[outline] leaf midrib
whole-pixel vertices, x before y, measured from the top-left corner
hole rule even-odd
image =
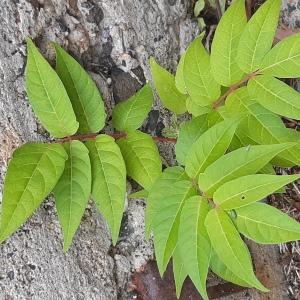
[[[177,210],[176,211],[175,217],[174,217],[170,227],[170,230],[168,232],[168,236],[167,240],[165,244],[163,255],[163,264],[165,264],[165,259],[166,247],[168,243],[170,238],[170,234],[174,226],[176,220],[178,216],[179,212],[183,211],[182,210],[183,205],[186,200],[187,196],[190,192],[192,189],[192,187],[190,185],[189,188],[181,195],[183,196],[179,202],[180,204]],[[174,247],[173,251],[173,253],[175,249]],[[170,218],[169,216],[168,218]]]
[[[282,181],[280,179],[279,177],[278,181],[273,181],[271,184],[270,182],[262,184],[259,185],[243,191],[237,193],[232,195],[228,198],[227,197],[224,201],[220,202],[219,203],[221,207],[229,201],[230,201],[234,198],[239,196],[239,195],[247,192],[247,193],[257,189],[260,188],[270,185],[276,184]],[[239,206],[234,206],[234,208],[239,208],[247,205],[250,203],[246,202],[248,203],[242,204]],[[256,199],[258,200],[253,200],[254,202],[257,201],[262,200],[260,199]],[[225,208],[228,209],[234,209],[232,208]],[[272,175],[275,176],[277,175]]]
[[[225,176],[224,176],[217,181],[213,184],[210,185],[208,189],[207,187],[207,191],[211,189],[213,187],[219,184],[224,178],[228,178],[229,177],[235,172],[240,169],[245,167],[246,166],[247,166],[252,163],[256,160],[258,159],[257,156],[255,157],[253,157],[253,159],[249,161],[247,161],[247,163],[243,165],[240,165],[234,169],[229,172],[231,173],[226,173]],[[260,158],[265,156],[265,154],[263,153],[258,157]]]
[[[196,176],[196,179],[199,175],[201,171],[201,169],[206,162],[207,164],[207,162],[214,150],[218,145],[219,141],[223,139],[226,134],[231,128],[232,124],[227,128],[225,128],[227,129],[223,131],[222,135],[218,138],[216,142],[210,150],[209,153],[204,155],[204,159],[203,161],[197,170],[195,178]],[[204,154],[203,151],[202,153]]]
[[[66,62],[62,54],[60,52],[60,55],[65,66],[69,74],[69,76],[71,80],[72,85],[76,93],[79,100],[80,101],[78,101],[80,105],[84,115],[85,121],[89,128],[89,130],[92,130],[90,125],[89,122],[89,118],[87,114],[84,106],[83,103],[81,96],[78,91],[77,84],[76,86],[72,75],[73,74],[70,70],[67,63]],[[77,73],[81,74],[81,70]],[[90,78],[88,78],[87,83],[89,79]]]
[[[296,110],[296,111],[300,111],[300,107],[298,107],[294,104],[296,103],[290,102],[285,100],[285,98],[283,98],[277,94],[276,94],[269,89],[264,85],[257,80],[255,79],[253,79],[256,84],[257,84],[267,92],[268,92],[273,96],[276,98],[277,98],[287,105],[290,105],[291,106],[293,111]],[[300,103],[299,104],[300,106]]]
[[[240,101],[242,104],[253,118],[258,122],[263,129],[267,131],[270,136],[278,143],[282,142],[275,136],[274,135],[270,129],[270,127],[266,127],[262,121],[260,119],[257,114],[254,114],[252,110],[251,111],[250,106],[247,106],[244,102],[243,100]],[[290,149],[287,149],[283,151],[286,151],[290,153],[290,155],[294,156]],[[279,128],[281,127],[276,127]],[[287,160],[289,160],[288,158]]]
[[[276,67],[276,66],[281,64],[289,60],[293,60],[292,59],[300,57],[300,54],[296,54],[298,55],[291,56],[283,60],[277,62],[262,69],[260,69],[261,72],[265,71],[271,68]]]
[[[218,216],[216,219],[219,224],[222,234],[224,237],[226,242],[229,247],[229,248],[235,259],[238,263],[240,266],[242,271],[245,267],[245,266],[241,264],[241,263],[233,250],[233,248],[231,248],[231,245],[224,230],[223,229],[219,215]],[[235,273],[228,265],[223,262],[226,267],[234,274],[236,274]],[[247,279],[245,279],[243,280],[248,281],[250,278],[249,279],[247,275]],[[232,225],[234,229],[235,229],[233,224],[229,224]],[[227,217],[227,214],[226,215]]]
[[[102,150],[98,150],[98,148],[95,141],[95,143],[94,146],[96,150],[98,160],[100,164],[101,168],[103,171],[104,180],[109,197],[109,206],[110,206],[113,218],[113,233],[115,229],[115,214],[114,209],[112,203],[112,197],[110,189],[108,185],[107,177],[105,172],[105,168],[104,167],[101,159],[100,152]]]
[[[298,233],[297,231],[293,231],[289,229],[284,228],[274,225],[268,224],[270,223],[264,223],[266,222],[256,220],[248,217],[248,216],[238,214],[238,218],[239,217],[243,219],[248,220],[253,223],[259,225],[257,224],[263,225],[270,228],[275,228],[279,230],[283,230],[288,232],[291,233]]]
[[[259,40],[261,35],[263,31],[264,30],[262,30],[265,25],[266,22],[268,18],[267,17],[272,7],[272,5],[271,5],[266,13],[266,15],[264,17],[263,23],[261,27],[260,26],[260,30],[258,36],[256,40],[257,41]],[[251,60],[251,66],[250,64],[251,68],[250,71],[254,71],[253,68],[255,55],[257,50],[258,44],[259,43],[255,43],[255,47],[253,51],[253,54]]]

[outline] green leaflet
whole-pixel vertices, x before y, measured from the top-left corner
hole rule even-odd
[[[248,112],[247,107],[253,103],[255,103],[249,96],[248,91],[246,87],[242,87],[236,90],[227,97],[225,104],[225,112],[230,116],[228,117],[234,116],[238,114],[240,114],[244,112],[246,113]]]
[[[249,73],[258,70],[264,57],[271,48],[278,23],[278,19],[281,5],[281,0],[267,0],[257,11],[252,17],[244,29],[239,42],[236,60],[239,66],[245,73]]]
[[[27,41],[27,51],[28,53],[25,78],[26,76],[26,88],[29,100],[35,113],[42,124],[50,133],[54,137],[59,138],[75,134],[79,125],[77,121],[69,98],[63,84],[56,73],[38,50],[29,38]]]
[[[213,103],[220,95],[220,85],[215,81],[210,72],[210,59],[209,55],[202,44],[200,36],[191,43],[186,53],[184,61],[184,77],[186,88],[193,102],[198,105],[202,106],[206,106]]]
[[[299,164],[300,158],[299,153],[300,155],[300,148],[299,139],[300,135],[298,131],[292,130],[294,129],[285,128],[285,130],[279,130],[277,127],[276,130],[272,130],[275,137],[278,141],[289,142],[293,142],[297,143],[296,145],[289,150],[283,152],[272,160],[272,164],[283,167],[291,167]]]
[[[178,91],[183,94],[187,94],[187,92],[184,79],[184,68],[183,70],[184,65],[185,53],[187,52],[184,52],[181,57],[178,64],[175,76],[175,84]]]
[[[247,237],[261,244],[274,244],[283,243],[300,239],[300,224],[286,214],[273,207],[263,203],[254,203],[250,205],[240,208],[236,210],[237,215],[236,220],[237,227],[240,232]]]
[[[112,137],[103,134],[96,137],[96,140],[87,142],[86,145],[89,150],[90,160],[91,160],[92,180],[92,196],[99,211],[103,214],[111,229],[113,244],[115,245],[117,241],[125,204],[126,188],[126,170],[124,161],[120,149]]]
[[[79,126],[78,133],[97,133],[104,127],[105,123],[106,115],[103,100],[95,83],[88,74],[75,59],[71,56],[62,48],[57,43],[53,43],[56,53],[56,71],[63,83],[70,98],[76,117],[79,122]]]
[[[152,76],[155,87],[160,99],[165,107],[170,110],[177,114],[181,114],[186,112],[186,100],[187,96],[180,93],[177,89],[175,85],[175,77],[170,73],[159,65],[152,57],[150,60],[150,64]]]
[[[150,136],[146,134],[139,131],[135,131],[127,134],[126,138],[123,138],[117,141],[122,153],[126,166],[127,174],[144,188],[144,189],[149,190],[155,181],[161,174],[162,169],[162,165],[159,153],[156,145]]]
[[[206,114],[212,111],[212,106],[201,106],[193,102],[192,98],[190,97],[188,97],[186,101],[186,106],[187,110],[193,117],[197,117],[201,115]]]
[[[225,264],[220,260],[214,250],[212,253],[210,261],[210,266],[211,270],[221,278],[222,278],[225,280],[244,287],[251,287],[246,282],[242,280],[227,268]]]
[[[237,134],[248,140],[248,144],[275,144],[285,142],[299,142],[299,133],[286,128],[280,117],[266,109],[251,99],[250,99],[246,88],[241,88],[231,95],[229,97],[226,102],[226,110],[229,111],[235,115],[233,112],[239,113],[239,111],[245,111],[248,113],[248,117],[240,123]],[[279,154],[272,162],[283,167],[289,167],[300,164],[300,151],[299,146],[295,146]]]
[[[241,207],[246,206],[254,202],[261,200],[267,196],[271,194],[287,184],[300,178],[300,175],[293,175],[281,176],[273,175],[255,174],[241,177],[228,182],[223,185],[217,189],[213,196],[214,202],[219,205],[223,209],[228,210],[235,209]]]
[[[163,190],[164,196],[159,203],[159,205],[153,224],[155,254],[159,271],[162,276],[177,244],[179,223],[181,211],[184,204],[187,199],[196,194],[196,191],[193,187],[191,181],[178,181],[165,187],[164,192]]]
[[[242,78],[243,74],[236,62],[237,49],[240,37],[244,29],[247,22],[245,7],[245,0],[237,0],[227,9],[224,15],[221,19],[215,32],[215,33],[211,48],[211,72],[217,82],[224,86],[229,86],[237,82]]]
[[[132,193],[129,195],[128,196],[129,199],[134,199],[147,198],[149,193],[146,190],[142,189],[143,190],[140,190],[136,192]]]
[[[216,123],[220,121],[220,116],[215,112],[211,112],[211,113],[197,117],[189,121],[182,123],[180,127],[179,134],[175,147],[176,158],[178,162],[184,166],[187,155],[191,148],[194,142],[208,129]]]
[[[276,175],[276,173],[272,164],[270,163],[269,163],[262,168],[262,169],[257,172],[257,174],[261,174]],[[285,193],[285,187],[282,187],[272,193],[277,194]]]
[[[63,147],[58,144],[41,144],[29,143],[24,145],[15,151],[8,167],[4,185],[0,234],[0,242],[2,242],[22,225],[32,214],[39,206],[43,200],[52,190],[63,172],[67,155]]]
[[[172,260],[173,266],[173,271],[175,283],[176,293],[177,298],[179,299],[181,292],[183,284],[188,274],[187,273],[184,267],[184,264],[181,258],[180,253],[178,247],[176,247],[174,251]]]
[[[250,96],[263,106],[269,110],[277,114],[288,117],[300,120],[300,93],[296,91],[292,88],[283,82],[273,77],[263,75],[254,78],[249,81],[247,88]]]
[[[185,165],[186,156],[194,142],[207,130],[207,125],[205,121],[206,117],[207,116],[200,116],[191,120],[184,122],[180,125],[179,133],[175,147],[176,160],[182,165]]]
[[[189,180],[189,178],[181,167],[176,166],[172,167],[166,168],[159,178],[155,182],[149,192],[148,196],[146,209],[145,214],[145,233],[146,239],[149,239],[151,231],[153,227],[153,222],[156,215],[158,211],[160,206],[160,202],[164,200],[165,190],[167,187],[178,181],[185,180]]]
[[[265,174],[272,175],[276,175],[276,173],[272,164],[270,163],[267,164],[261,169],[256,173],[261,174]]]
[[[142,125],[150,110],[153,102],[153,96],[151,88],[149,84],[147,84],[141,89],[137,93],[127,100],[120,103],[115,106],[112,113],[112,118],[113,124],[116,129],[120,131],[130,132],[136,130]]]
[[[300,77],[299,64],[300,66],[300,50],[299,46],[300,38],[300,33],[294,34],[284,39],[276,45],[267,53],[262,62],[260,68],[261,73],[281,78],[296,78]]]
[[[185,169],[188,176],[197,180],[200,173],[204,172],[205,169],[224,154],[227,150],[231,142],[238,124],[239,119],[234,118],[232,119],[225,120],[212,127],[200,136],[192,146],[189,151],[186,160],[186,167]]]
[[[220,209],[219,210],[213,209],[208,214],[205,220],[205,225],[214,250],[218,257],[233,274],[248,284],[264,292],[268,291],[257,279],[254,274],[250,255],[248,249],[236,229],[229,216],[225,212]]]
[[[284,144],[264,145],[247,146],[236,150],[221,157],[208,167],[206,169],[204,173],[200,174],[199,179],[199,186],[201,190],[205,192],[207,196],[212,196],[215,191],[222,185],[227,182],[236,178],[247,175],[254,174],[260,170],[264,166],[274,157],[286,149],[290,148],[295,144],[289,143]]]
[[[64,250],[67,251],[71,245],[73,237],[79,225],[87,204],[91,190],[91,168],[88,150],[81,141],[72,141],[63,145],[65,150],[68,155],[68,159],[66,162],[64,171],[53,191],[55,196],[55,201],[59,220],[63,230],[64,236]]]
[[[178,245],[184,266],[187,273],[204,299],[209,299],[206,290],[206,281],[209,268],[209,264],[211,253],[211,245],[204,223],[206,217],[210,208],[207,200],[199,196],[194,196],[188,199],[187,199],[183,207],[181,214],[178,236]]]

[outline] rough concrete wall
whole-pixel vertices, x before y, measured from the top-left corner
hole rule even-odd
[[[28,141],[48,140],[47,134],[37,122],[24,92],[24,71],[26,56],[25,38],[30,35],[46,55],[52,60],[54,54],[47,41],[55,40],[69,50],[92,74],[101,89],[108,112],[115,103],[130,96],[149,78],[148,56],[154,56],[165,66],[173,71],[180,53],[197,33],[197,25],[187,16],[190,0],[18,0],[0,0],[0,172],[1,189],[8,162],[12,152],[18,145]],[[81,226],[70,251],[64,255],[62,248],[62,236],[52,198],[46,200],[42,206],[30,220],[0,248],[0,299],[92,299],[103,300],[126,299],[135,296],[126,293],[131,269],[138,268],[149,258],[153,256],[152,246],[143,241],[143,201],[133,201],[129,203],[124,219],[120,241],[115,249],[110,248],[110,236],[105,222],[92,205],[88,207]],[[162,127],[164,117],[156,110],[148,127],[155,131],[158,123]]]

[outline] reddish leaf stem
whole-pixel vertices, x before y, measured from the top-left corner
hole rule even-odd
[[[257,71],[250,74],[249,74],[239,82],[230,86],[228,90],[213,104],[213,108],[216,109],[223,104],[223,103],[230,94],[246,83],[252,78],[259,74],[259,72]],[[84,141],[91,140],[95,139],[99,134],[100,133],[91,133],[87,134],[82,134],[70,136],[57,140],[56,142],[61,143],[70,142],[68,141],[77,140]],[[172,138],[155,136],[151,136],[153,140],[160,142],[165,142],[176,143],[177,139],[176,138]],[[117,132],[119,133],[107,133],[107,135],[111,136],[115,139],[120,139],[126,137],[126,133],[122,132]]]
[[[63,143],[68,142],[74,140],[84,141],[91,140],[95,139],[99,134],[100,133],[91,133],[87,134],[82,134],[70,136],[60,139],[56,142],[61,143]],[[167,142],[176,143],[177,139],[175,138],[171,138],[155,136],[151,136],[153,140],[160,142]],[[116,133],[105,133],[108,135],[114,138],[115,139],[120,139],[126,137],[126,133],[120,132]]]
[[[239,82],[230,86],[228,90],[221,96],[219,98],[215,103],[214,101],[213,108],[216,109],[223,104],[227,97],[233,92],[249,81],[252,78],[258,75],[259,74],[258,71],[256,71],[254,72],[249,74]]]

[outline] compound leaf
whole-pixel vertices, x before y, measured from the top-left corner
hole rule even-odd
[[[245,206],[257,201],[261,200],[267,196],[273,193],[279,189],[287,184],[300,178],[300,175],[293,175],[281,176],[273,175],[255,174],[241,177],[228,182],[221,186],[217,189],[213,196],[214,202],[220,206],[223,209],[227,210],[234,209]]]
[[[42,124],[53,136],[59,138],[72,135],[77,131],[79,125],[76,119],[70,100],[63,84],[58,76],[30,39],[27,39],[27,49],[28,53],[26,71],[25,78],[26,76],[26,88],[29,100],[35,113]]]
[[[199,186],[201,190],[205,192],[208,196],[212,196],[215,191],[222,185],[227,182],[236,178],[247,175],[255,174],[273,158],[281,152],[295,145],[291,143],[287,143],[285,144],[263,145],[257,145],[244,147],[231,152],[221,157],[209,166],[206,169],[199,177]]]
[[[249,73],[258,70],[264,57],[271,48],[278,23],[278,19],[281,5],[281,0],[267,0],[257,11],[252,17],[245,27],[240,39],[236,58],[238,65],[245,73]]]
[[[296,91],[292,88],[283,82],[273,77],[263,75],[254,78],[250,80],[247,87],[249,92],[250,96],[263,106],[269,110],[277,114],[291,118],[300,120],[300,93]]]
[[[112,119],[114,127],[118,130],[128,132],[133,131],[137,129],[142,125],[150,110],[153,102],[153,96],[151,88],[149,84],[146,84],[143,88],[139,90],[136,94],[127,100],[120,103],[115,106],[112,113]]]
[[[185,170],[189,177],[197,179],[200,173],[201,173],[211,164],[224,154],[227,150],[231,142],[238,124],[238,120],[236,118],[232,119],[225,120],[215,125],[209,129],[198,138],[193,144],[188,153],[186,161],[186,166]]]
[[[169,261],[177,244],[179,223],[180,221],[180,217],[183,205],[187,199],[196,194],[196,191],[193,187],[191,181],[179,181],[165,187],[164,191],[164,196],[159,203],[159,207],[153,223],[154,239],[154,244],[157,263],[160,274],[163,275]]]
[[[299,240],[300,238],[300,223],[291,218],[286,214],[275,208],[263,203],[254,203],[250,205],[236,209],[237,216],[235,221],[238,229],[245,236],[261,244],[276,244]]]
[[[177,161],[183,165],[185,165],[185,162],[187,155],[191,148],[194,142],[209,128],[216,123],[220,121],[220,116],[215,112],[213,112],[208,114],[197,117],[189,121],[182,123],[179,130],[179,134],[175,148],[175,152]]]
[[[248,249],[239,234],[229,216],[222,209],[213,209],[208,214],[205,220],[205,225],[214,250],[218,257],[233,274],[248,284],[262,291],[268,291],[257,279],[254,273],[250,255]]]
[[[262,62],[260,67],[260,71],[264,74],[273,76],[281,78],[296,78],[300,77],[299,64],[300,66],[300,50],[299,46],[300,38],[300,33],[294,34],[284,39],[280,42],[267,53]]]
[[[92,175],[92,196],[99,211],[103,214],[111,229],[113,244],[116,244],[118,238],[120,226],[124,210],[126,191],[126,170],[124,161],[120,149],[112,137],[103,134],[98,136],[94,141],[90,141],[86,143],[90,155]]]
[[[8,167],[4,185],[0,234],[0,242],[2,242],[10,235],[18,229],[31,215],[38,207],[46,196],[51,192],[59,179],[64,169],[67,158],[67,154],[62,146],[58,144],[41,144],[29,143],[24,145],[15,151]]]
[[[197,37],[191,44],[187,50],[184,61],[184,79],[187,91],[191,98],[194,103],[201,106],[206,106],[213,103],[219,97],[221,92],[221,88],[219,84],[214,79],[210,72],[210,58],[201,41],[201,37]]]
[[[210,261],[210,266],[211,270],[221,278],[222,278],[225,280],[244,287],[250,287],[249,284],[242,280],[226,267],[226,265],[220,260],[214,250],[212,253]]]
[[[155,182],[149,192],[146,208],[145,215],[145,234],[147,239],[149,239],[151,231],[153,227],[153,221],[157,212],[159,209],[160,202],[164,200],[164,192],[165,188],[174,183],[178,181],[184,180],[188,180],[189,178],[181,167],[176,166],[174,167],[169,167],[165,169],[161,175]]]
[[[175,283],[176,293],[177,298],[179,299],[181,292],[183,284],[188,274],[187,273],[184,267],[184,263],[183,262],[179,251],[178,246],[177,246],[174,251],[172,258],[173,267],[173,271]]]
[[[126,137],[121,139],[117,142],[120,148],[125,161],[127,172],[128,175],[142,186],[144,189],[149,190],[157,178],[161,175],[162,169],[162,165],[159,153],[156,145],[150,136],[146,134],[138,131],[128,133]]]
[[[91,168],[88,150],[82,142],[78,141],[73,141],[63,144],[65,150],[68,155],[68,159],[66,162],[64,171],[54,189],[55,201],[59,219],[64,235],[64,250],[67,251],[71,245],[73,237],[79,225],[87,204],[91,190]]]
[[[87,73],[76,60],[57,44],[53,43],[56,53],[56,71],[63,83],[69,96],[76,116],[79,123],[78,133],[95,133],[100,131],[104,127],[105,123],[106,115],[103,100],[95,83]]]
[[[229,86],[239,81],[242,77],[243,73],[237,64],[235,59],[236,57],[239,40],[242,33],[247,22],[247,19],[245,9],[245,0],[237,0],[227,9],[224,15],[221,19],[215,32],[215,33],[211,48],[211,71],[216,81],[224,86]]]
[[[155,87],[160,99],[165,107],[170,110],[177,114],[181,114],[186,112],[186,100],[187,96],[180,93],[177,89],[175,83],[175,77],[170,73],[159,65],[152,57],[150,60],[150,64],[152,76]]]
[[[211,253],[211,245],[204,223],[205,219],[210,208],[207,200],[199,196],[194,196],[186,200],[182,210],[180,221],[178,237],[178,246],[185,269],[187,273],[204,299],[208,299],[206,288],[206,281],[209,268],[209,264]]]

